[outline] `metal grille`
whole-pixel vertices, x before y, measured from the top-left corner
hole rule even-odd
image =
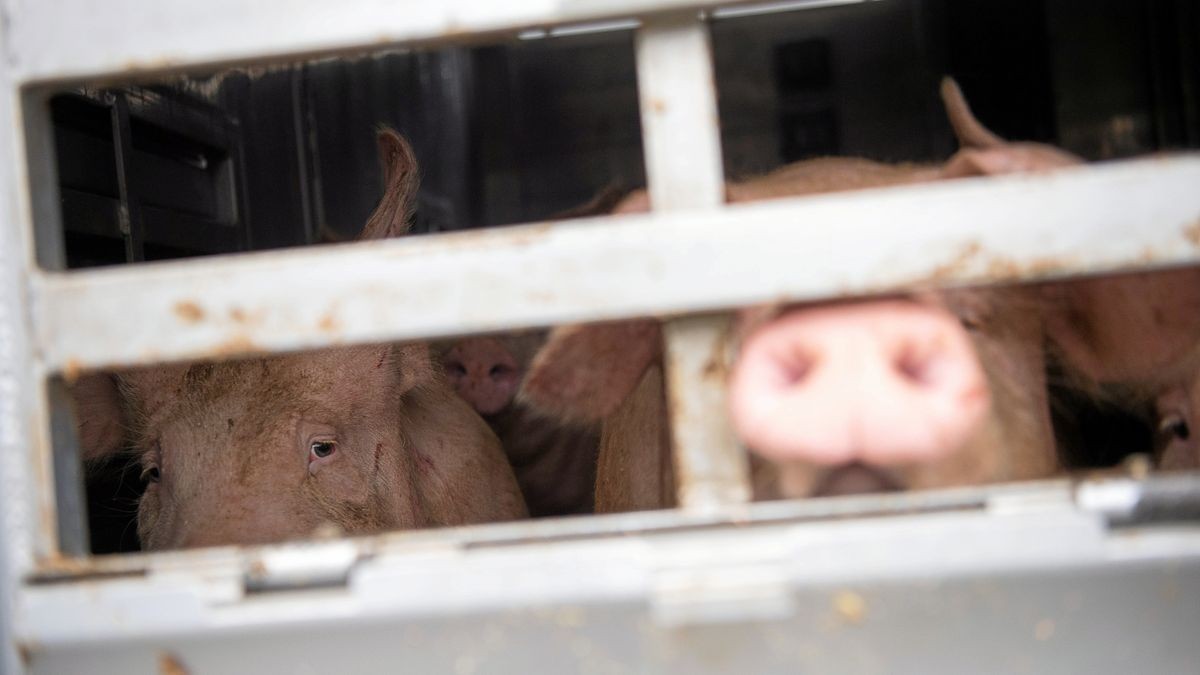
[[[745,461],[724,420],[720,384],[704,377],[706,359],[719,348],[724,309],[783,297],[802,299],[881,292],[924,284],[999,282],[1200,262],[1200,156],[1135,161],[1044,176],[980,180],[742,206],[722,205],[721,156],[707,26],[696,0],[459,0],[442,3],[370,0],[159,1],[8,2],[0,83],[2,224],[0,235],[0,481],[4,486],[4,670],[122,672],[191,666],[215,671],[338,664],[378,670],[402,662],[421,669],[519,668],[708,670],[806,665],[818,669],[961,669],[967,655],[1047,669],[1109,642],[1112,629],[1147,630],[1157,639],[1132,639],[1121,659],[1094,659],[1099,671],[1153,661],[1168,670],[1194,658],[1200,539],[1195,527],[1109,531],[1114,518],[1148,499],[1147,483],[1122,479],[1078,489],[1064,484],[905,496],[884,503],[894,514],[842,527],[825,518],[876,513],[880,500],[824,505],[749,505]],[[416,338],[645,315],[677,316],[666,324],[674,420],[681,512],[497,526],[248,550],[225,549],[84,561],[68,535],[82,520],[54,466],[74,460],[74,447],[51,448],[52,375],[97,368]],[[45,95],[48,84],[359,49],[379,42],[449,42],[630,16],[638,18],[637,64],[652,214],[340,247],[66,273],[61,258]],[[900,647],[944,626],[938,611],[955,607],[997,638],[974,652],[944,651],[919,664]],[[1135,610],[1155,615],[1152,627],[1129,620],[1094,633],[1078,615]],[[878,646],[877,658],[845,661],[857,638]],[[788,644],[789,631],[827,632],[830,639]],[[567,642],[551,649],[536,637],[539,626]],[[1016,657],[1023,645],[1046,646],[1045,656]],[[1170,603],[1149,600],[1164,583],[1174,590]],[[931,643],[943,647],[962,633],[954,628]],[[794,269],[795,251],[804,251],[812,264]]]

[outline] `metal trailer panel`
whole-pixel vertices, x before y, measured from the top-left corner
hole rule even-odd
[[[31,673],[192,673],[276,672],[437,673],[625,673],[833,672],[844,673],[920,672],[925,673],[1191,673],[1200,655],[1195,638],[1200,579],[1196,566],[1164,564],[1122,569],[1098,567],[1063,570],[1040,576],[1022,574],[864,584],[849,592],[830,586],[799,589],[790,598],[801,610],[791,619],[715,626],[663,627],[648,621],[642,603],[589,603],[587,607],[515,608],[502,612],[415,620],[339,621],[316,626],[260,628],[226,635],[141,641],[31,654]],[[867,618],[856,622],[845,615],[861,602]]]
[[[20,640],[34,672],[153,672],[167,662],[197,673],[285,668],[316,673],[334,667],[366,672],[402,669],[418,672],[601,671],[722,672],[734,667],[757,671],[962,672],[972,663],[991,672],[1120,672],[1151,664],[1161,672],[1180,672],[1200,654],[1194,631],[1200,617],[1200,529],[1166,523],[1113,529],[1102,513],[1079,508],[1048,490],[1040,499],[998,501],[985,510],[807,522],[784,521],[563,541],[382,549],[350,566],[343,579],[301,590],[251,590],[237,574],[180,570],[148,571],[146,578],[89,580],[29,587],[22,595]],[[348,541],[293,546],[292,562],[324,559],[338,567]]]
[[[0,162],[0,491],[4,506],[0,513],[0,672],[21,673],[21,661],[15,640],[17,619],[16,605],[23,581],[34,565],[34,530],[52,528],[35,502],[35,463],[47,461],[48,452],[44,452],[45,430],[48,421],[38,401],[41,392],[33,365],[28,297],[28,274],[32,258],[32,230],[18,225],[29,222],[29,201],[23,186],[27,185],[24,163],[15,159],[23,156],[24,146],[18,122],[21,118],[20,103],[6,69],[0,68],[0,158],[7,158]]]
[[[418,0],[345,0],[334,4],[323,0],[209,0],[201,4],[187,0],[164,0],[149,4],[139,0],[109,0],[100,12],[91,0],[57,0],[51,3],[34,0],[7,4],[5,35],[10,72],[16,82],[55,81],[177,69],[214,64],[272,59],[409,42],[457,42],[532,28],[725,5],[739,5],[747,0],[525,0],[499,3],[492,0],[447,0],[435,3]]]
[[[1116,163],[1041,175],[974,179],[665,214],[655,214],[444,235],[91,271],[34,274],[30,302],[40,359],[48,370],[75,373],[84,368],[136,365],[171,360],[206,359],[343,344],[435,337],[582,321],[709,311],[768,302],[884,292],[923,286],[1031,280],[1068,274],[1192,263],[1200,261],[1200,156],[1188,155]]]
[[[46,558],[36,580],[17,593],[15,628],[25,663],[34,671],[315,669],[437,669],[724,670],[730,667],[961,670],[985,659],[999,670],[1184,666],[1195,660],[1200,533],[1194,525],[1109,528],[1113,505],[1137,511],[1137,489],[1005,494],[975,510],[838,521],[770,520],[772,510],[826,506],[752,505],[725,514],[734,524],[686,525],[695,514],[671,513],[397,535],[373,539],[115,558],[112,577],[93,577],[103,562],[54,558],[54,504],[47,437],[46,372],[253,353],[644,314],[695,312],[765,301],[877,292],[918,285],[1041,278],[1076,272],[1195,262],[1200,238],[1199,157],[1183,157],[1089,170],[630,218],[608,224],[561,225],[452,237],[75,274],[32,272],[28,254],[14,264],[14,296],[0,298],[20,316],[0,384],[12,381],[22,410],[4,409],[0,422],[17,430],[0,478],[18,480],[18,523],[6,512],[4,600],[28,572],[33,551]],[[465,34],[639,12],[657,13],[704,2],[543,1],[501,7],[473,0],[431,6],[352,0],[350,6],[283,2],[143,5],[115,0],[97,17],[76,1],[11,6],[5,35],[12,78],[21,84],[349,48],[372,41],[465,39]],[[32,217],[23,164],[5,181],[14,250],[30,251],[28,224],[57,225],[52,198],[41,192]],[[22,148],[13,85],[0,94],[13,148]],[[715,122],[696,110],[681,122],[715,139]],[[33,542],[27,490],[36,478],[40,528]],[[557,531],[557,540],[522,541],[519,532]],[[44,180],[51,168],[36,156],[31,171]],[[706,177],[702,168],[682,169],[681,181]],[[32,118],[30,145],[47,140]],[[89,40],[98,30],[118,37],[110,43]],[[726,447],[701,453],[700,459],[719,460]],[[272,30],[286,14],[289,31]],[[529,276],[488,272],[508,268]]]

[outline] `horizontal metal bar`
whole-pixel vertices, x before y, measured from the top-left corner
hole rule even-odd
[[[1006,281],[1200,261],[1200,156],[1136,161],[1052,174],[983,179],[728,207],[711,210],[532,226],[89,271],[40,273],[31,280],[32,313],[41,361],[51,371],[231,356],[270,351],[443,336],[642,315],[671,315],[771,301],[881,292],[923,285]]]
[[[1102,569],[1066,566],[1049,572],[995,575],[982,571],[954,577],[809,585],[780,595],[791,615],[716,626],[662,624],[668,601],[630,599],[631,592],[652,582],[622,570],[645,549],[629,543],[626,555],[515,559],[449,567],[452,573],[431,578],[426,565],[411,572],[375,573],[360,591],[317,599],[272,598],[238,612],[215,613],[202,629],[169,635],[111,635],[127,621],[141,627],[152,610],[170,619],[189,612],[186,593],[177,594],[178,605],[168,606],[134,592],[104,592],[89,603],[82,588],[71,598],[30,598],[43,616],[57,605],[60,623],[97,616],[109,618],[103,638],[83,644],[24,642],[30,673],[150,673],[323,672],[390,673],[402,670],[421,673],[530,672],[782,673],[977,672],[983,663],[993,673],[1058,672],[1117,673],[1144,672],[1193,673],[1200,651],[1195,631],[1200,611],[1200,572],[1193,556],[1171,563],[1125,563]],[[508,583],[524,599],[532,577],[546,587],[566,577],[588,580],[589,590],[612,594],[566,601],[539,600],[501,608],[463,601],[463,594]],[[715,587],[727,581],[761,581],[765,574],[755,569],[736,569],[715,579],[707,575],[655,578],[656,594],[717,600]],[[423,592],[440,593],[456,615],[407,616],[398,605]],[[735,582],[722,600],[725,616],[744,601]],[[1035,528],[1044,537],[1059,533],[1048,527]],[[386,592],[374,599],[367,594],[382,586]],[[126,612],[111,611],[123,600]],[[379,611],[389,603],[396,612]]]
[[[1137,478],[1108,474],[1025,482],[905,492],[749,503],[734,511],[703,511],[665,510],[543,519],[386,533],[375,536],[337,539],[331,546],[340,551],[346,543],[357,549],[360,558],[455,550],[628,537],[633,534],[710,531],[730,527],[831,522],[954,512],[996,515],[1077,511],[1097,516],[1111,524],[1122,525],[1185,521],[1189,518],[1140,519],[1133,516],[1159,503],[1162,492],[1200,494],[1200,471]],[[42,560],[32,577],[34,584],[74,583],[79,580],[193,573],[221,578],[272,569],[271,559],[308,547],[308,543],[242,547],[228,547]],[[1105,494],[1121,493],[1119,508]]]
[[[335,3],[324,0],[208,0],[200,4],[190,0],[109,0],[100,6],[91,0],[57,0],[53,2],[17,2],[8,8],[3,42],[14,81],[26,83],[116,75],[140,71],[159,71],[252,60],[276,59],[352,49],[375,48],[403,42],[458,42],[488,34],[512,34],[523,29],[650,14],[664,11],[741,4],[744,0],[519,0],[504,2],[492,0],[344,0]]]
[[[738,604],[744,599],[726,594],[745,571],[768,572],[784,594],[894,588],[912,603],[954,602],[937,588],[961,580],[996,582],[1005,578],[1048,583],[1087,575],[1176,574],[1175,595],[1169,603],[1159,588],[1143,601],[1163,608],[1184,606],[1194,613],[1200,565],[1200,528],[1190,525],[1110,531],[1096,514],[1064,510],[1019,513],[955,512],[803,523],[745,523],[717,528],[633,534],[603,539],[548,542],[519,542],[493,547],[378,547],[349,568],[344,586],[297,591],[280,590],[258,598],[247,595],[238,558],[226,555],[227,573],[201,567],[152,570],[143,576],[30,586],[21,591],[19,637],[37,657],[65,648],[98,648],[179,639],[213,639],[247,630],[308,631],[352,620],[360,625],[403,619],[431,622],[527,609],[593,611],[628,605],[650,610],[648,630],[660,619],[674,624],[715,619],[708,601]],[[319,542],[291,546],[290,558],[345,558],[343,542]],[[857,623],[864,608],[830,607]],[[692,579],[687,606],[681,606],[680,583]],[[868,613],[872,621],[888,622],[887,613]],[[797,602],[784,610],[795,612],[804,605]],[[275,558],[290,557],[280,546]]]

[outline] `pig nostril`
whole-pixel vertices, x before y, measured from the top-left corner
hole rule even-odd
[[[801,383],[808,375],[811,370],[811,363],[797,363],[795,364],[785,364],[783,376],[787,385],[795,385]]]
[[[790,387],[800,384],[809,377],[817,364],[817,359],[809,351],[795,350],[782,355],[777,359],[778,369],[778,374],[784,386]]]
[[[900,352],[893,362],[894,371],[905,381],[915,386],[926,387],[936,383],[936,363],[937,357],[936,350],[924,349],[910,345]]]
[[[448,362],[444,365],[444,369],[447,374],[452,377],[459,378],[464,377],[467,373],[463,364],[455,361],[456,362]]]
[[[514,371],[511,367],[502,364],[498,364],[491,367],[488,374],[493,379],[499,379],[507,376]]]

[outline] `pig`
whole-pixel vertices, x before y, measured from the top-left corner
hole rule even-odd
[[[1072,383],[1101,402],[1116,403],[1134,410],[1148,410],[1156,433],[1151,453],[1156,466],[1163,469],[1200,469],[1200,441],[1192,431],[1200,417],[1200,268],[1192,267],[1079,280],[1046,286],[1047,330],[1053,352]]]
[[[740,353],[729,381],[730,417],[739,436],[751,448],[751,481],[755,499],[790,498],[1039,478],[1059,470],[1046,398],[1041,303],[1036,293],[1015,288],[946,290],[901,297],[746,311],[739,322]],[[518,397],[556,419],[603,422],[595,503],[598,512],[656,509],[675,505],[673,470],[669,453],[659,327],[651,319],[557,328],[533,363]],[[973,117],[956,83],[946,78],[941,92],[962,149],[941,166],[891,165],[857,158],[822,158],[795,163],[758,178],[726,185],[726,201],[736,202],[1074,166],[1080,160],[1056,148],[1030,143],[1009,143],[991,133]],[[614,209],[615,213],[646,211],[650,205],[645,191],[633,193]]]
[[[537,414],[528,407],[515,401],[515,395],[533,357],[546,340],[547,331],[530,331],[503,335],[472,337],[435,344],[434,353],[455,390],[485,421],[497,435],[513,468],[532,517],[540,517],[592,513],[599,431],[596,425],[563,424]]]
[[[304,537],[332,529],[350,534],[516,519],[527,516],[518,486],[494,434],[471,408],[456,396],[432,362],[427,344],[416,343],[361,346],[209,364],[162,365],[87,376],[74,385],[83,458],[91,463],[130,448],[146,486],[138,506],[137,530],[144,548],[153,550],[236,544],[259,544]],[[397,236],[406,232],[417,187],[417,165],[407,141],[386,128],[378,136],[385,176],[386,192],[361,233],[361,240]]]

